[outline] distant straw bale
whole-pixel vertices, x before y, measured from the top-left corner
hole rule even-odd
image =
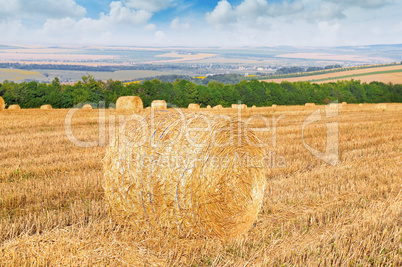
[[[211,106],[209,105],[207,105],[207,109],[211,109]]]
[[[196,110],[200,108],[200,105],[198,104],[191,103],[190,105],[189,103],[188,109],[191,110]]]
[[[243,104],[232,104],[231,107],[233,109],[240,109],[238,108],[242,109],[246,109],[247,107],[247,105]]]
[[[380,103],[376,105],[376,109],[382,109],[383,110],[388,108],[388,104],[384,103]]]
[[[142,121],[128,121],[107,150],[104,160],[104,186],[106,198],[110,205],[113,217],[118,221],[129,222],[141,229],[141,225],[148,223],[166,233],[183,236],[213,236],[223,238],[229,238],[237,236],[248,231],[256,220],[264,195],[266,168],[256,167],[243,157],[263,160],[266,151],[256,145],[262,142],[250,131],[246,130],[244,123],[235,119],[215,121],[211,118],[212,124],[208,131],[186,131],[182,116],[169,112],[154,116],[148,116]],[[203,127],[206,118],[201,119],[194,114],[186,119],[191,122],[191,127]],[[247,138],[240,144],[234,144],[229,140],[237,140],[241,137]]]
[[[86,104],[81,108],[84,109],[88,109],[86,110],[92,109],[92,106],[90,104]]]
[[[330,103],[329,106],[330,109],[342,108],[342,104],[334,103]]]
[[[359,107],[363,107],[363,104],[361,103],[360,102]]]
[[[52,106],[48,104],[46,105],[42,105],[40,108],[40,109],[45,110],[51,110],[52,108]]]
[[[213,109],[223,109],[223,106],[221,105],[216,105],[218,106],[214,106]]]
[[[276,109],[278,107],[276,106],[278,105],[274,104],[273,103],[272,108]]]
[[[256,107],[257,106],[253,105],[252,108],[255,109]]]
[[[151,104],[151,108],[155,110],[162,110],[167,109],[167,104],[165,100],[154,100]]]
[[[135,113],[141,113],[143,110],[143,103],[140,97],[136,96],[122,96],[124,97],[119,97],[116,102],[116,110],[119,111],[131,111]]]
[[[308,107],[315,107],[315,103],[305,103],[305,106]]]
[[[19,110],[22,108],[17,104],[13,104],[15,105],[11,105],[7,108],[10,110]]]
[[[342,105],[347,105],[347,102],[342,102]]]
[[[5,102],[3,98],[1,96],[0,99],[0,111],[4,110],[5,108]]]

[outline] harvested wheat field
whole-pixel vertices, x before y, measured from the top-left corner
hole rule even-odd
[[[402,170],[400,166],[402,147],[402,105],[388,104],[387,109],[377,109],[375,104],[366,104],[362,107],[354,104],[349,104],[340,109],[337,117],[326,118],[323,106],[317,106],[323,120],[307,125],[302,139],[302,125],[314,109],[301,106],[279,106],[275,108],[257,108],[243,114],[247,120],[250,115],[257,115],[248,121],[248,127],[261,128],[268,122],[270,131],[261,131],[256,133],[268,151],[261,166],[266,168],[266,184],[262,204],[256,220],[249,231],[234,238],[223,238],[199,235],[183,236],[146,224],[140,229],[129,223],[122,223],[113,217],[104,190],[104,161],[110,126],[118,123],[113,111],[106,111],[106,128],[98,127],[100,110],[75,110],[72,119],[72,135],[66,136],[64,125],[68,110],[54,110],[49,114],[31,108],[16,111],[3,110],[0,116],[0,266],[91,266],[95,265],[122,266],[318,266],[402,266]],[[305,146],[325,152],[326,123],[339,122],[339,160],[336,166],[330,165],[312,155]],[[86,147],[77,147],[77,140],[92,143]],[[219,114],[239,114],[229,109],[221,109]],[[252,160],[258,169],[259,157]],[[199,110],[211,115],[207,109]],[[152,184],[144,183],[146,188]]]

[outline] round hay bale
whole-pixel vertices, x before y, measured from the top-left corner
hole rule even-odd
[[[10,110],[19,110],[22,108],[17,104],[13,104],[15,105],[11,105],[7,108]]]
[[[5,108],[5,102],[3,98],[1,96],[0,99],[0,111],[4,110]]]
[[[207,105],[207,109],[211,109],[211,106],[209,105]]]
[[[185,117],[171,112],[167,112],[154,116],[140,117],[138,121],[128,120],[123,128],[108,148],[104,160],[104,190],[114,218],[119,221],[129,222],[139,227],[146,223],[167,233],[183,236],[211,236],[223,238],[235,237],[248,231],[256,219],[264,196],[266,168],[256,167],[245,160],[246,155],[254,160],[264,158],[265,150],[253,144],[257,144],[261,142],[251,131],[247,131],[245,125],[236,119],[217,121],[212,120],[211,127],[200,132],[186,131],[185,122],[189,125],[201,127],[204,123],[197,121],[197,114]],[[241,136],[246,138],[240,145],[229,142],[237,139]]]
[[[384,110],[388,108],[388,104],[384,103],[380,103],[376,105],[376,109],[380,109]]]
[[[363,104],[361,103],[360,102],[359,107],[363,107]]]
[[[151,104],[151,108],[155,110],[163,110],[167,109],[167,104],[165,100],[154,100]]]
[[[232,104],[231,107],[233,109],[246,109],[247,107],[247,105],[243,104]]]
[[[200,109],[200,105],[198,104],[191,103],[190,105],[189,103],[188,109],[191,110],[195,110]]]
[[[52,106],[48,104],[46,105],[42,105],[40,108],[40,109],[45,110],[51,110],[52,108]]]
[[[315,103],[305,103],[305,106],[308,107],[315,107]]]
[[[253,109],[257,108],[254,104],[252,107]]]
[[[342,105],[347,105],[347,102],[342,102]]]
[[[276,106],[278,105],[274,104],[273,103],[272,108],[276,109],[278,107]]]
[[[92,109],[92,106],[90,104],[86,104],[81,108],[84,109],[88,109],[86,110]]]
[[[119,111],[131,111],[135,113],[141,113],[143,110],[143,103],[140,97],[136,96],[126,96],[122,97],[119,97],[116,102],[116,110]]]
[[[216,105],[218,106],[214,106],[213,109],[223,109],[223,106],[221,105]]]

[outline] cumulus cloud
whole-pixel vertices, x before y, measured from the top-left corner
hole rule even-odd
[[[172,5],[171,4],[168,0],[126,0],[125,3],[126,6],[132,8],[140,10],[145,10],[151,12],[156,12],[167,8]]]
[[[188,29],[190,28],[190,24],[188,22],[182,23],[181,23],[179,18],[174,18],[176,19],[173,19],[170,25],[171,28],[175,30],[183,30]]]
[[[236,16],[234,11],[230,3],[225,0],[221,0],[217,5],[213,11],[206,14],[206,18],[207,22],[211,24],[222,25],[232,23],[236,21]]]
[[[243,2],[236,7],[236,12],[239,16],[249,18],[256,18],[256,17],[264,15],[267,11],[268,7],[268,4],[266,0],[244,0]]]
[[[123,5],[121,1],[115,1],[117,2],[112,2],[110,5],[110,10],[109,14],[106,15],[102,14],[100,19],[103,20],[109,20],[110,22],[117,23],[125,23],[132,24],[136,25],[145,23],[146,22],[152,17],[152,13],[149,12],[145,10],[137,10],[129,8]]]
[[[392,3],[391,1],[387,0],[330,0],[337,3],[343,4],[347,6],[356,6],[364,8],[378,8],[383,7]]]
[[[44,16],[49,18],[74,17],[83,17],[86,13],[86,9],[78,4],[73,0],[32,0],[28,1],[20,0],[16,0],[12,1],[8,0],[0,0],[0,4],[1,8],[0,12],[1,18],[11,17],[24,18],[31,18],[37,16]]]

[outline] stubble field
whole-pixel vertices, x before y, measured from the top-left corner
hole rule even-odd
[[[110,217],[102,186],[103,172],[102,161],[106,149],[105,145],[85,148],[74,145],[66,136],[64,123],[68,110],[25,110],[0,112],[0,266],[57,266],[61,265],[84,266],[102,265],[189,266],[301,266],[305,265],[402,266],[402,106],[397,104],[389,105],[387,109],[376,109],[374,104],[361,106],[347,105],[340,109],[338,117],[325,119],[324,107],[300,107],[257,108],[246,112],[242,116],[263,115],[270,123],[270,132],[259,133],[272,152],[272,165],[267,170],[267,184],[263,204],[257,221],[247,234],[235,240],[217,240],[203,237],[189,239],[168,235],[150,227],[139,230],[128,225],[119,225]],[[99,139],[98,110],[80,110],[73,116],[72,127],[74,135],[82,141],[95,141]],[[302,142],[318,150],[325,151],[327,122],[339,122],[339,164],[332,166],[314,157]],[[323,120],[306,127],[302,140],[302,124],[315,109],[321,109]],[[236,114],[233,110],[213,111],[205,109],[201,112]],[[114,111],[106,111],[106,126]],[[262,127],[261,121],[255,120],[255,127]],[[277,122],[276,135],[273,130],[273,121]],[[272,136],[276,136],[276,148],[272,142]]]

